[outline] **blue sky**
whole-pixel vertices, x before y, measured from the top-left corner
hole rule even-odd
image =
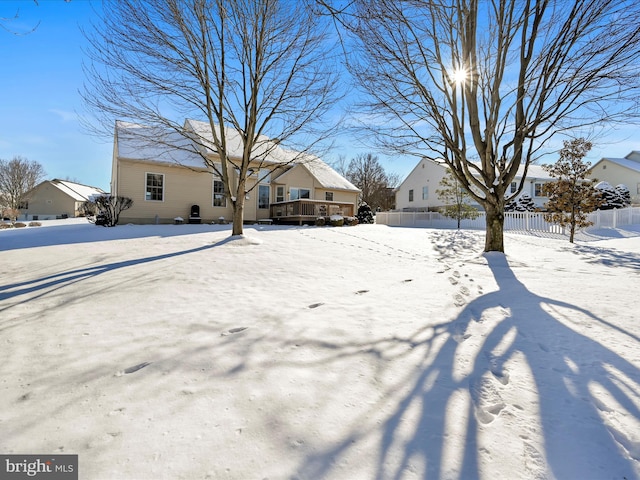
[[[0,28],[0,158],[8,160],[18,155],[37,161],[44,166],[48,178],[66,178],[108,190],[111,170],[112,139],[95,138],[82,130],[78,117],[84,110],[79,93],[84,81],[82,48],[86,43],[80,29],[89,27],[95,8],[100,8],[100,2],[88,0],[39,0],[37,4],[32,0],[12,1],[0,0],[0,17],[10,19],[2,23],[6,30]],[[636,127],[609,133],[606,138],[598,139],[587,160],[594,162],[603,157],[623,157],[632,150],[640,150]],[[380,155],[381,161],[387,171],[397,173],[403,180],[418,161],[414,158],[388,159]],[[340,139],[333,153],[324,160],[332,162],[342,155],[349,159],[359,153],[373,150],[365,148],[355,149],[356,139]],[[15,35],[28,32],[37,26],[33,32],[22,35]]]

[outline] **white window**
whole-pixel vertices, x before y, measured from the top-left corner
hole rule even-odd
[[[270,193],[270,187],[267,185],[259,185],[258,188],[259,189],[258,194],[258,209],[269,209],[270,197],[269,199]]]
[[[276,189],[276,202],[283,202],[285,199],[284,194],[285,196],[285,190],[284,186],[277,186]]]
[[[427,200],[428,198],[428,186],[423,186],[422,189],[422,198],[423,200]]]
[[[164,201],[164,174],[150,173],[146,173],[146,187],[145,200],[150,201]]]
[[[517,190],[517,182],[512,182],[510,186],[510,193],[514,194]]]
[[[290,200],[307,199],[311,198],[310,197],[310,189],[290,187]]]
[[[328,201],[333,201],[334,197],[334,193],[332,192],[325,192],[325,200]]]
[[[213,183],[213,207],[226,207],[226,197],[225,193],[224,184],[221,180],[214,178]]]
[[[541,183],[535,183],[534,186],[534,196],[539,197],[543,196],[542,188],[543,184]]]

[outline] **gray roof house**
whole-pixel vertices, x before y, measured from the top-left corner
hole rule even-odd
[[[609,183],[613,186],[624,185],[628,188],[630,193],[632,204],[640,204],[640,151],[633,151],[623,158],[611,158],[607,157],[603,158],[597,162],[591,167],[590,174],[591,178],[597,179],[599,181],[605,181]]]
[[[24,206],[21,210],[21,218],[28,220],[40,220],[81,216],[81,207],[84,202],[89,200],[96,195],[100,195],[105,193],[102,189],[65,180],[54,179],[45,181],[39,184],[26,194],[26,201]]]

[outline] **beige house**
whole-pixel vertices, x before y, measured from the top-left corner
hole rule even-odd
[[[161,144],[152,144],[139,134],[145,127],[121,122],[116,123],[112,169],[111,194],[132,198],[133,206],[121,214],[120,223],[173,223],[178,217],[188,221],[193,206],[197,204],[201,221],[207,223],[232,220],[232,202],[225,196],[223,182],[211,168],[206,166],[199,154],[204,153],[212,163],[216,163],[217,155],[210,146],[212,135],[207,123],[187,119],[184,128],[200,140],[192,143],[181,136],[164,137]],[[251,223],[270,219],[274,221],[293,222],[314,221],[317,217],[337,213],[347,216],[354,216],[359,190],[316,156],[283,149],[277,142],[264,138],[255,153],[254,167],[247,180],[244,214],[245,221]],[[240,160],[242,152],[240,139],[235,131],[227,130],[225,136],[232,160]],[[229,173],[233,181],[237,181],[237,172],[232,169]]]
[[[632,204],[640,204],[640,151],[634,151],[623,158],[603,158],[594,164],[590,171],[590,176],[600,181],[605,181],[613,186],[624,185],[628,188],[630,193]]]
[[[442,188],[439,183],[447,174],[448,169],[447,165],[423,157],[396,190],[396,210],[411,211],[429,211],[445,205],[438,195],[437,190]],[[554,179],[539,165],[530,165],[528,169],[524,187],[520,195],[528,194],[537,206],[542,207],[547,200],[542,194],[542,185]],[[516,192],[525,169],[521,165],[508,193]],[[472,204],[480,210],[480,205]]]
[[[99,188],[88,186],[65,180],[54,179],[43,182],[39,184],[26,194],[27,201],[21,211],[21,219],[28,220],[41,220],[82,216],[81,207],[83,203],[89,200],[94,196],[106,193]]]

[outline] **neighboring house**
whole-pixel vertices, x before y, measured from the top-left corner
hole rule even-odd
[[[143,141],[137,133],[147,127],[117,121],[115,131],[111,187],[112,194],[131,198],[134,202],[131,208],[122,212],[119,222],[146,223],[173,223],[176,217],[187,218],[193,205],[198,205],[201,219],[205,223],[232,219],[232,205],[225,195],[223,182],[205,163],[197,151],[204,153],[213,164],[217,163],[218,154],[203,143],[212,146],[212,133],[207,123],[186,119],[185,129],[206,140],[198,145],[180,136],[164,137],[162,146]],[[245,222],[253,222],[266,219],[282,221],[313,221],[316,217],[337,213],[354,216],[359,190],[316,156],[284,149],[277,142],[263,137],[254,154],[254,169],[247,179],[244,213]],[[242,144],[236,130],[227,130],[225,136],[232,160],[240,161],[242,154]],[[236,182],[238,173],[233,169],[229,173]]]
[[[444,205],[443,201],[438,197],[437,190],[443,188],[439,183],[447,174],[448,167],[444,163],[440,163],[424,158],[416,166],[396,190],[396,210],[411,211],[424,211],[433,210]],[[530,165],[521,195],[527,193],[538,207],[542,207],[547,200],[542,194],[542,185],[554,179],[539,165]],[[521,166],[511,186],[509,194],[516,191],[524,171],[524,166]],[[481,208],[478,204],[473,204],[476,208]]]
[[[605,181],[615,187],[620,184],[627,186],[630,193],[632,204],[640,204],[640,151],[633,151],[624,158],[603,158],[594,164],[590,171],[590,176],[599,181]]]
[[[25,220],[39,220],[74,217],[82,216],[81,206],[93,196],[105,193],[102,189],[64,180],[54,179],[40,183],[26,194],[27,199],[24,203],[24,208],[20,209],[22,215]]]

